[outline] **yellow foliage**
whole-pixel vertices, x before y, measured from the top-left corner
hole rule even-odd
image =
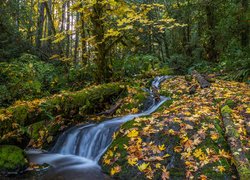
[[[218,169],[221,173],[225,171],[225,170],[224,166],[217,166]]]
[[[128,157],[128,163],[132,166],[136,165],[138,161],[138,158],[134,157]]]
[[[120,172],[121,171],[121,167],[120,166],[116,166],[112,168],[110,173],[113,177],[113,175]]]
[[[142,163],[142,164],[138,166],[138,168],[141,172],[145,170],[149,165],[149,163]]]
[[[136,129],[132,129],[134,130],[128,131],[130,132],[126,135],[131,138],[136,137],[137,137],[139,133],[138,132]]]

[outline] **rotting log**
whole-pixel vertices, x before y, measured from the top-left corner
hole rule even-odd
[[[125,86],[118,83],[109,83],[84,89],[76,92],[66,92],[52,96],[52,97],[30,101],[25,101],[16,103],[16,104],[5,109],[0,109],[0,141],[3,136],[10,132],[20,128],[43,120],[48,121],[54,120],[55,116],[62,115],[70,118],[77,115],[83,116],[87,114],[92,114],[104,109],[104,103],[110,103],[111,99],[115,98],[121,94],[126,88]]]
[[[244,151],[242,143],[240,139],[240,136],[235,126],[231,115],[231,111],[232,111],[228,105],[226,105],[221,108],[221,114],[225,130],[225,134],[232,153],[235,165],[239,175],[242,180],[250,179],[250,164]]]
[[[192,72],[192,74],[198,82],[201,88],[209,88],[211,85],[202,75],[195,70]]]

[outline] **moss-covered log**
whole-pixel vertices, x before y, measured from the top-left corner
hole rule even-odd
[[[99,112],[104,108],[105,103],[109,103],[112,99],[118,96],[121,92],[125,90],[125,86],[121,85],[117,83],[110,83],[102,85],[95,86],[75,92],[65,92],[61,94],[55,95],[51,97],[37,100],[29,101],[18,102],[14,105],[8,108],[0,110],[0,136],[2,137],[8,133],[17,129],[43,120],[46,122],[53,120],[56,116],[61,115],[65,117],[72,117],[76,115],[82,116],[87,114],[91,114]]]
[[[236,167],[240,177],[242,180],[246,179],[250,179],[250,165],[246,155],[244,151],[242,143],[240,139],[240,136],[233,122],[231,115],[232,110],[231,109],[228,105],[226,105],[221,108],[221,112],[222,118],[224,124],[225,130],[225,134],[233,156]]]

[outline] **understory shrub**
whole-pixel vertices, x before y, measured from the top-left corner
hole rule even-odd
[[[8,62],[1,62],[0,65],[0,106],[6,106],[10,104],[14,101],[20,99],[24,99],[26,100],[34,97],[40,97],[49,94],[50,90],[55,87],[58,83],[58,77],[59,75],[56,69],[52,64],[46,63],[40,60],[35,56],[28,54],[23,54],[20,58],[13,59]]]

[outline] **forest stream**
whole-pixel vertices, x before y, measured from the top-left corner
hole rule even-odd
[[[154,99],[155,95],[153,90],[147,90],[150,94],[150,104],[148,108],[142,112],[135,114],[131,114],[124,116],[111,119],[98,124],[81,125],[73,127],[61,134],[54,146],[49,152],[46,152],[38,150],[27,150],[27,154],[30,162],[37,164],[50,164],[49,168],[41,173],[40,179],[87,179],[95,180],[96,179],[100,180],[106,178],[102,172],[101,168],[98,163],[100,159],[107,149],[111,143],[113,134],[117,131],[122,124],[135,118],[149,115],[159,108],[165,101],[170,100],[170,98],[161,96],[159,100]],[[169,76],[160,76],[156,77],[152,83],[152,89],[159,89],[161,82],[171,77]]]

